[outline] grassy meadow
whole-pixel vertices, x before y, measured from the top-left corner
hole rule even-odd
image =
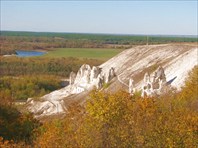
[[[92,59],[104,60],[108,60],[110,58],[114,56],[124,50],[122,49],[115,49],[99,48],[58,48],[51,51],[50,51],[43,57],[51,57],[55,58],[66,57],[85,58]]]

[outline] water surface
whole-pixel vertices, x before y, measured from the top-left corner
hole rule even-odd
[[[42,56],[42,55],[46,54],[46,52],[38,51],[28,51],[20,50],[16,50],[16,55],[19,57],[27,57],[38,56]]]

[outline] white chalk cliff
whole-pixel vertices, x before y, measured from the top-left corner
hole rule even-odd
[[[87,91],[92,90],[95,86],[95,88],[100,89],[102,88],[104,83],[108,83],[112,79],[115,77],[114,68],[111,67],[108,72],[103,72],[101,68],[94,66],[92,68],[88,65],[87,64],[83,64],[76,75],[73,71],[70,73],[69,86],[66,87],[56,91],[51,92],[51,93],[44,96],[37,100],[30,98],[27,101],[28,105],[28,109],[36,115],[36,116],[49,115],[57,113],[63,113],[67,111],[67,109],[65,105],[64,104],[64,99],[69,96],[81,93],[85,91]]]
[[[91,67],[86,64],[82,65],[77,74],[71,71],[70,78],[70,84],[64,88],[57,90],[46,95],[37,100],[33,99],[28,99],[27,103],[29,111],[33,112],[37,117],[67,112],[67,105],[81,96],[83,96],[83,93],[88,92],[94,88],[99,89],[105,89],[109,91],[116,91],[120,89],[124,89],[128,91],[132,94],[137,90],[142,90],[142,97],[146,96],[160,93],[164,85],[169,85],[175,87],[179,90],[184,83],[189,71],[197,64],[198,54],[198,47],[194,45],[173,45],[167,44],[165,45],[154,45],[138,46],[124,51],[109,60],[98,67],[95,66]],[[103,88],[105,83],[109,83],[109,88]],[[81,102],[85,101],[86,97],[81,97],[80,103]]]

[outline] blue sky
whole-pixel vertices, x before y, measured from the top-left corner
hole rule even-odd
[[[92,33],[102,33],[125,34],[150,34],[173,35],[197,35],[197,16],[198,2],[196,1],[132,1],[9,1],[3,0],[1,3],[1,30],[26,31],[59,32],[69,32]]]

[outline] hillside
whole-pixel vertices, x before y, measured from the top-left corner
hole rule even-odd
[[[152,75],[155,70],[160,66],[163,67],[165,74],[167,82],[172,81],[171,86],[180,89],[183,84],[186,77],[188,73],[197,63],[198,56],[197,54],[198,50],[197,46],[193,45],[188,45],[165,44],[161,45],[152,45],[138,46],[124,51],[109,60],[98,67],[91,68],[89,65],[83,65],[77,74],[74,74],[74,78],[71,79],[70,85],[62,89],[55,91],[40,98],[35,101],[34,99],[28,99],[27,107],[30,111],[34,113],[36,117],[41,117],[47,115],[58,114],[67,112],[67,107],[75,102],[82,104],[86,99],[89,92],[96,87],[101,90],[106,90],[110,92],[122,89],[129,91],[128,90],[129,79],[132,78],[134,81],[133,85],[136,91],[140,90],[144,82],[143,80],[146,72]],[[95,73],[98,76],[94,77]]]

